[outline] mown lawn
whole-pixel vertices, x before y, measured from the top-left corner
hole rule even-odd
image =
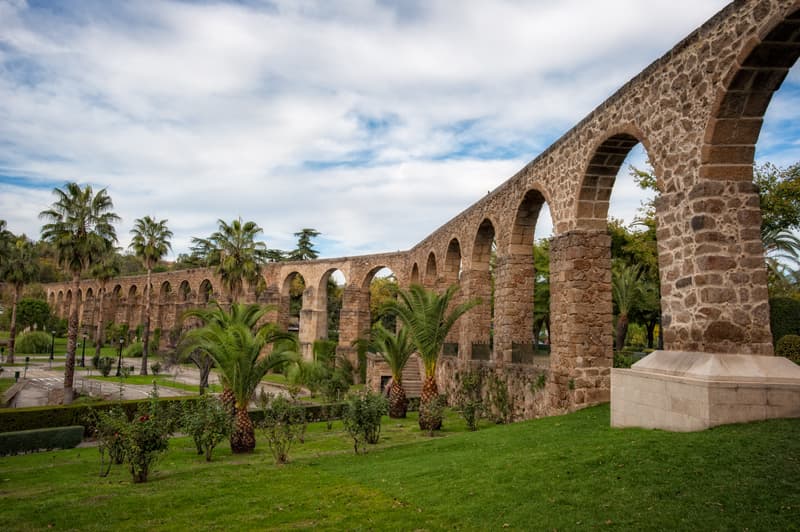
[[[646,430],[610,428],[608,405],[562,416],[505,426],[484,426],[476,433],[463,432],[463,424],[450,414],[443,434],[432,439],[420,433],[413,418],[400,422],[385,420],[382,443],[365,456],[354,456],[338,421],[329,433],[321,423],[310,427],[306,444],[295,446],[292,464],[276,468],[263,440],[254,455],[234,456],[224,448],[209,465],[194,454],[189,440],[175,438],[147,484],[135,485],[119,466],[108,478],[98,478],[97,450],[88,448],[0,459],[0,530],[55,528],[89,530],[129,529],[166,530],[324,529],[479,530],[510,528],[520,530],[569,529],[800,530],[800,420],[783,420],[722,427],[699,433],[680,434]]]

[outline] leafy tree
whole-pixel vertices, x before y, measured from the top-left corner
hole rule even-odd
[[[305,228],[293,235],[298,237],[297,248],[289,253],[289,260],[296,261],[312,260],[318,258],[318,252],[313,247],[311,240],[321,234],[321,233],[311,228]]]
[[[142,336],[143,350],[140,374],[147,375],[148,365],[147,361],[150,350],[149,342],[152,300],[152,269],[166,254],[171,248],[170,239],[174,234],[166,227],[167,219],[157,221],[149,216],[134,220],[134,228],[130,231],[133,236],[130,247],[134,251],[135,255],[141,259],[147,271],[147,278],[145,288],[145,309],[144,324]]]
[[[117,239],[114,224],[120,219],[112,210],[114,204],[104,188],[94,194],[91,185],[86,185],[83,189],[76,183],[68,183],[63,190],[55,188],[53,192],[57,198],[50,208],[40,213],[40,217],[48,222],[42,228],[42,237],[53,244],[57,252],[58,262],[70,272],[72,277],[72,293],[77,294],[80,288],[81,274],[87,270],[110,250]],[[78,330],[78,305],[72,305],[69,318],[67,352],[64,383],[64,404],[72,403],[75,358]]]
[[[761,165],[757,165],[754,170],[754,183],[758,186],[762,216],[762,235],[771,232],[790,231],[800,229],[800,161],[786,167],[780,167],[768,162]]]
[[[98,312],[97,325],[95,337],[95,356],[99,357],[101,352],[101,348],[104,343],[104,336],[105,328],[103,323],[104,319],[104,313],[103,305],[107,290],[107,282],[120,275],[120,265],[119,256],[113,249],[103,255],[92,267],[90,270],[92,277],[100,283],[100,288],[98,291]]]
[[[10,245],[6,244],[3,261],[0,267],[0,279],[13,287],[13,293],[12,308],[9,331],[8,354],[7,362],[14,363],[14,350],[17,327],[17,309],[23,287],[38,278],[38,263],[34,244],[23,235],[13,241]]]
[[[384,311],[386,302],[396,298],[398,289],[397,277],[393,274],[386,277],[377,277],[373,279],[369,287],[370,295],[370,304],[371,326],[379,322],[388,330],[394,330],[396,327],[396,317],[392,314]]]
[[[406,418],[408,402],[402,383],[402,372],[416,348],[409,337],[407,328],[402,328],[396,333],[389,332],[379,323],[372,329],[373,346],[389,367],[392,375],[392,379],[389,397],[389,417],[394,418]]]
[[[332,340],[338,340],[339,336],[340,318],[343,299],[344,287],[338,285],[331,275],[327,282],[327,299],[326,303],[327,311],[327,324],[328,338]]]
[[[642,288],[640,280],[641,268],[638,266],[633,266],[619,261],[614,264],[612,271],[612,290],[613,300],[617,308],[618,313],[616,331],[616,346],[617,350],[622,350],[625,345],[625,341],[627,334],[629,320],[629,316],[636,306],[641,298]]]
[[[761,235],[771,292],[775,292],[780,288],[791,284],[792,273],[797,271],[800,266],[800,239],[789,231],[772,228],[773,229],[762,229]]]
[[[24,298],[19,300],[17,307],[17,323],[19,327],[23,329],[34,326],[40,329],[45,329],[51,318],[50,308],[45,300],[33,298]]]
[[[263,321],[264,315],[272,309],[255,304],[247,305],[233,303],[228,312],[215,302],[213,308],[189,310],[185,315],[199,320],[204,326],[187,332],[181,345],[181,350],[201,350],[214,360],[225,388],[230,390],[233,396],[235,411],[235,424],[231,434],[231,450],[236,453],[251,452],[255,447],[254,427],[247,410],[255,390],[267,372],[284,364],[292,353],[297,351],[296,341],[293,336],[279,330],[275,324]],[[266,354],[265,349],[271,345],[273,350]]]
[[[442,424],[441,409],[430,408],[440,402],[435,375],[438,359],[447,335],[459,317],[475,306],[481,303],[480,299],[469,300],[449,308],[459,285],[451,285],[441,294],[426,289],[419,285],[413,285],[407,290],[399,289],[397,300],[387,301],[386,309],[395,314],[409,331],[409,335],[423,361],[425,369],[425,377],[421,398],[419,424],[422,430],[438,430]]]
[[[205,260],[206,264],[213,267],[230,293],[233,302],[238,302],[243,292],[245,280],[252,286],[256,286],[261,278],[261,267],[268,259],[267,248],[263,242],[256,242],[255,238],[263,230],[253,221],[244,222],[239,218],[228,224],[222,220],[218,220],[219,230],[211,235],[208,239],[193,238],[193,252]]]
[[[198,268],[205,266],[205,261],[200,256],[195,253],[187,254],[183,253],[178,255],[172,269],[174,271],[187,269]]]
[[[550,259],[549,240],[542,240],[534,245],[533,251],[534,259],[535,276],[534,295],[534,341],[538,344],[542,329],[546,329],[549,345],[550,335]]]

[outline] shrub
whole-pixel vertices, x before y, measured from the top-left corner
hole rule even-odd
[[[488,379],[488,393],[490,408],[490,414],[497,424],[509,423],[511,419],[512,408],[511,401],[508,390],[507,383],[493,372]]]
[[[15,352],[25,354],[45,354],[50,353],[52,342],[52,338],[51,334],[41,331],[34,331],[20,334],[15,340]]]
[[[352,395],[348,401],[343,416],[344,427],[354,440],[354,450],[356,454],[366,452],[366,444],[377,444],[380,438],[381,416],[388,414],[388,401],[382,395],[367,391],[366,393]]]
[[[97,441],[100,455],[100,477],[107,477],[112,464],[122,464],[124,460],[124,454],[125,450],[123,438],[127,425],[128,419],[122,407],[115,407],[110,410],[102,410],[94,411],[90,414],[93,427],[93,433]]]
[[[104,376],[108,376],[110,373],[113,366],[114,360],[112,357],[101,357],[98,355],[94,355],[92,358],[92,363],[93,367],[97,370]]]
[[[295,439],[302,439],[307,423],[304,409],[292,403],[283,396],[275,396],[261,393],[261,407],[263,418],[258,426],[263,432],[267,439],[276,464],[283,464],[288,462],[290,449]]]
[[[64,318],[59,318],[52,315],[49,325],[48,329],[55,332],[56,337],[62,337],[66,336],[68,328],[68,320]]]
[[[476,372],[469,372],[462,374],[458,398],[458,403],[462,416],[467,424],[467,428],[471,431],[477,430],[477,421],[482,416],[483,404],[481,396],[481,382],[480,375]]]
[[[185,403],[180,424],[182,430],[188,435],[192,437],[196,447],[198,455],[204,455],[207,462],[211,461],[214,448],[222,441],[229,436],[231,429],[231,417],[228,411],[218,398],[203,394],[199,400]]]
[[[18,301],[17,310],[17,327],[24,329],[28,327],[36,326],[36,328],[42,330],[46,328],[51,319],[50,308],[46,301],[34,298],[24,298]]]
[[[780,339],[786,335],[800,335],[800,301],[792,298],[780,297],[770,299],[770,323],[773,336],[773,342],[776,347]]]
[[[146,482],[151,468],[160,454],[167,450],[169,437],[174,427],[172,416],[163,406],[159,405],[157,387],[154,385],[149,402],[140,404],[137,412],[132,421],[126,425],[122,434],[122,444],[124,448],[124,462],[128,465],[134,483],[141,483]]]
[[[157,361],[150,365],[150,368],[153,374],[157,376],[160,372],[162,367],[160,362]]]
[[[620,351],[615,351],[613,359],[613,368],[630,368],[633,363],[633,357],[629,353],[625,353]]]
[[[123,351],[123,357],[142,357],[143,353],[143,343],[138,341],[132,343],[126,347]]]
[[[32,452],[40,450],[65,449],[73,448],[81,442],[84,431],[84,426],[74,426],[46,428],[0,433],[0,456]]]
[[[776,355],[779,356],[785,357],[797,364],[800,364],[800,336],[791,334],[783,336],[778,342],[776,349]]]

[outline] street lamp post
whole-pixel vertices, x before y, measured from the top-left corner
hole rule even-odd
[[[54,349],[55,331],[51,329],[51,342],[50,359],[52,365],[52,361],[54,358]]]
[[[119,352],[118,365],[117,369],[116,374],[117,377],[121,376],[121,368],[122,350],[124,342],[124,338],[120,337],[119,342]]]
[[[82,353],[80,365],[81,367],[85,367],[85,348],[87,336],[87,335],[84,331],[83,336]]]

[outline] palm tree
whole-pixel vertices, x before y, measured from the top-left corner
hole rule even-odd
[[[50,209],[41,212],[39,216],[48,222],[42,228],[42,238],[54,244],[58,257],[58,262],[72,274],[72,293],[77,294],[80,288],[80,278],[82,273],[87,270],[110,250],[117,239],[114,223],[120,219],[112,210],[114,205],[105,188],[94,194],[91,185],[86,185],[83,189],[76,183],[65,184],[65,191],[55,187],[53,191],[57,198]],[[78,330],[78,305],[72,305],[70,313],[68,329],[67,355],[65,365],[64,392],[64,404],[72,403],[75,358]]]
[[[152,269],[171,249],[170,239],[174,234],[166,227],[167,219],[157,221],[149,216],[134,221],[134,227],[131,231],[133,238],[129,247],[134,251],[135,255],[142,260],[147,272],[145,291],[145,311],[143,333],[143,349],[140,375],[147,375],[149,347],[149,338],[152,301],[152,287],[151,283]]]
[[[640,266],[632,266],[628,264],[616,263],[612,271],[612,294],[614,303],[617,305],[618,313],[616,332],[616,347],[618,351],[624,348],[629,322],[629,315],[639,303],[642,296],[642,284],[640,280],[641,269]]]
[[[373,344],[382,358],[388,365],[391,371],[392,379],[389,397],[389,417],[394,418],[406,418],[408,402],[402,383],[402,373],[404,368],[415,350],[414,345],[409,337],[408,328],[402,328],[395,334],[390,332],[379,323],[373,328]]]
[[[239,217],[229,225],[223,220],[218,220],[219,230],[211,235],[208,239],[194,238],[192,250],[210,266],[214,267],[215,271],[229,291],[233,302],[238,302],[243,290],[244,280],[252,286],[257,285],[261,275],[261,266],[270,259],[268,250],[263,242],[256,242],[255,237],[263,230],[253,221],[243,222]]]
[[[441,426],[441,414],[431,407],[438,402],[438,390],[435,375],[438,358],[447,335],[459,317],[482,301],[479,298],[461,303],[448,311],[454,295],[458,289],[458,285],[451,285],[441,294],[426,289],[419,285],[413,285],[407,290],[398,290],[398,299],[386,302],[386,309],[395,314],[408,329],[410,338],[422,358],[425,369],[425,378],[421,398],[419,424],[422,430],[438,430]]]
[[[108,281],[120,275],[120,263],[116,250],[112,250],[94,264],[90,271],[91,276],[100,283],[100,288],[98,292],[98,315],[95,338],[95,356],[100,357],[102,345],[104,344],[104,324],[103,303],[106,293],[106,288]]]
[[[800,239],[789,231],[778,229],[768,229],[762,228],[761,236],[768,273],[770,277],[775,279],[779,282],[788,283],[788,278],[787,265],[793,265],[796,269],[800,264]]]
[[[224,387],[232,392],[235,406],[235,425],[231,435],[231,448],[234,453],[251,452],[255,447],[254,428],[247,409],[257,387],[267,372],[285,363],[296,351],[296,341],[292,335],[279,330],[275,324],[260,321],[271,308],[254,304],[245,305],[234,302],[228,312],[215,301],[214,307],[206,309],[194,309],[184,315],[199,319],[204,325],[186,333],[180,347],[182,354],[200,350],[211,357],[219,370]],[[265,347],[272,345],[272,351],[265,355]]]
[[[36,280],[39,274],[39,267],[35,244],[22,235],[10,244],[5,246],[4,257],[0,270],[0,279],[14,287],[10,322],[7,363],[14,363],[14,355],[16,328],[17,306],[24,286]]]

